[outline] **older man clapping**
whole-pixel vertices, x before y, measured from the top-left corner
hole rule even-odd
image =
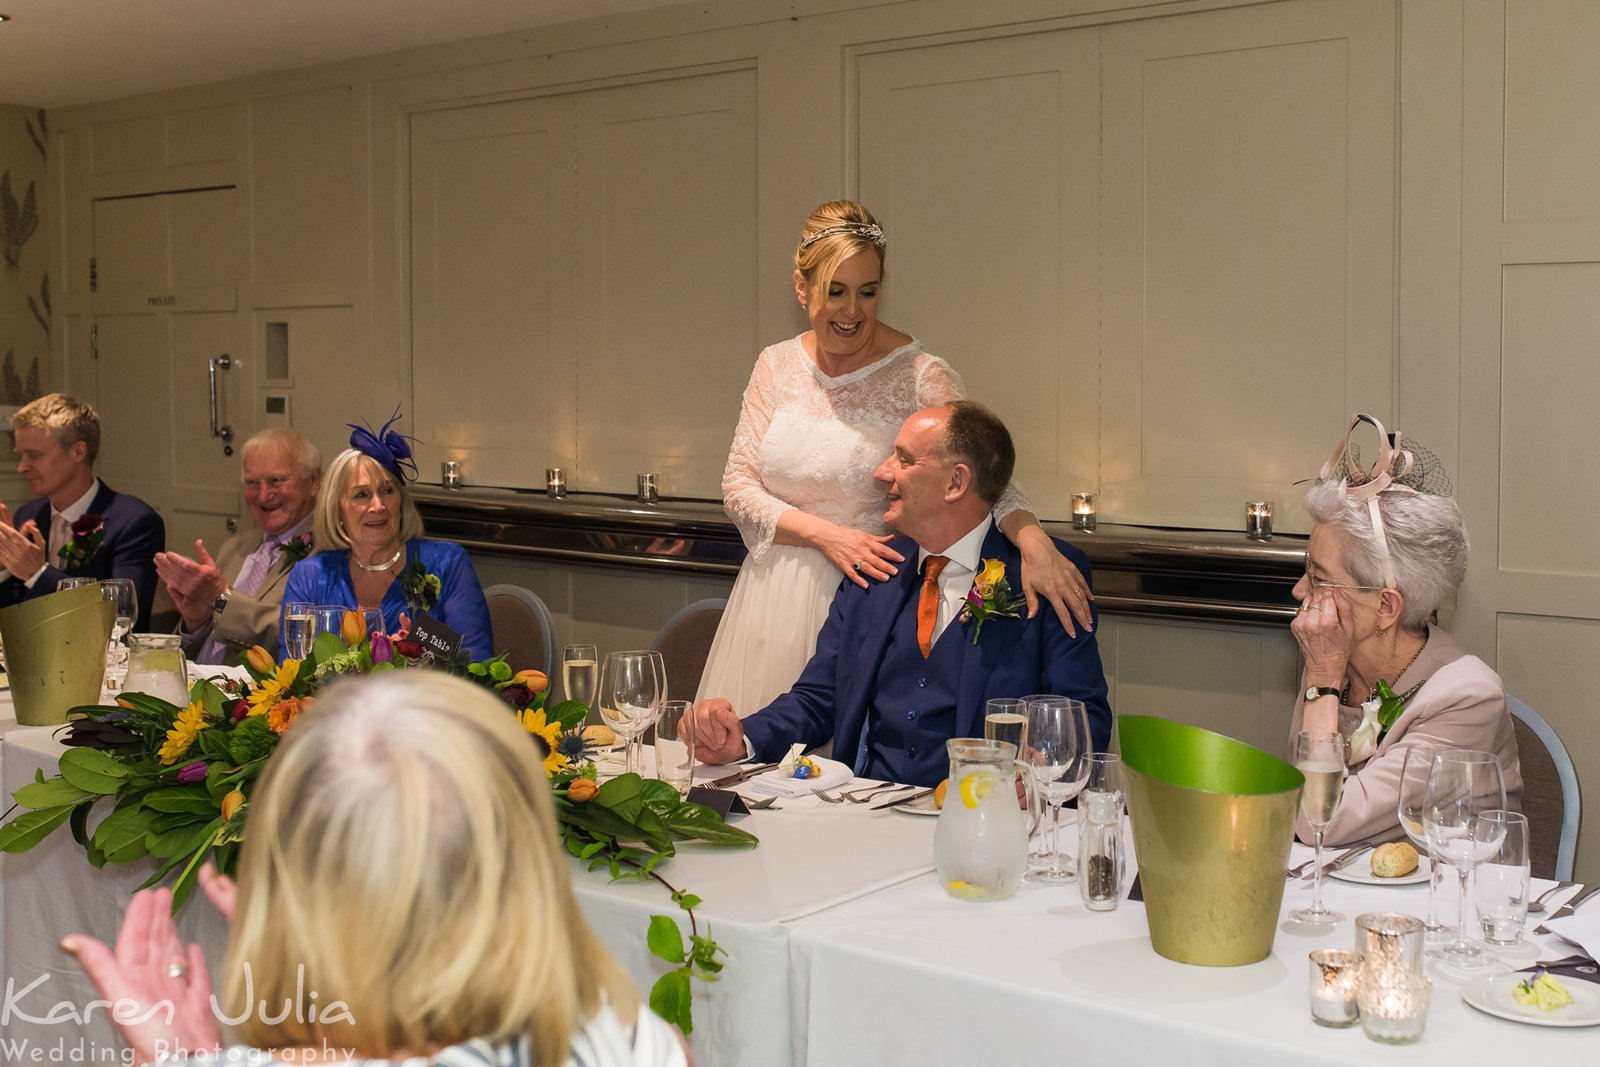
[[[182,614],[185,653],[198,663],[235,663],[241,650],[259,644],[276,656],[279,642],[279,615],[287,573],[311,548],[311,516],[321,479],[321,458],[315,446],[301,433],[284,427],[271,427],[247,439],[242,450],[244,497],[257,528],[240,532],[226,541],[214,560],[201,541],[196,541],[196,559],[165,551],[155,557],[157,571]]]

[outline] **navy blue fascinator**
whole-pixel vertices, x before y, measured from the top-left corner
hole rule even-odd
[[[367,425],[347,424],[352,431],[349,442],[351,448],[373,459],[401,483],[413,481],[419,476],[410,443],[416,439],[391,429],[401,416],[398,405],[393,415],[376,433]]]

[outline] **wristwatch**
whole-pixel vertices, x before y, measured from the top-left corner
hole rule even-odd
[[[225,587],[223,591],[216,597],[213,603],[213,613],[218,614],[222,613],[226,606],[231,596],[231,589]]]
[[[1329,697],[1340,698],[1341,690],[1334,687],[1312,685],[1306,689],[1304,694],[1306,703],[1314,702],[1323,697]]]

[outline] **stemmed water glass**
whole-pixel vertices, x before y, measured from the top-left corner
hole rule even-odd
[[[1428,842],[1441,861],[1454,867],[1459,879],[1460,920],[1455,941],[1441,946],[1432,953],[1446,973],[1465,977],[1482,971],[1488,959],[1484,949],[1467,937],[1466,907],[1467,887],[1477,860],[1498,850],[1499,841],[1475,839],[1474,833],[1478,817],[1488,811],[1505,809],[1505,791],[1499,758],[1491,753],[1473,750],[1445,750],[1434,753],[1429,777],[1423,823]]]
[[[1032,767],[1036,782],[1050,808],[1051,821],[1048,866],[1028,871],[1026,877],[1029,881],[1048,884],[1069,884],[1077,876],[1063,855],[1060,840],[1060,812],[1063,804],[1082,791],[1089,773],[1088,755],[1093,748],[1085,705],[1080,701],[1058,696],[1042,696],[1027,699],[1027,747],[1022,759]]]
[[[639,753],[635,742],[652,723],[665,697],[664,672],[660,668],[660,653],[648,651],[625,651],[608,653],[600,673],[598,701],[602,718],[625,743],[626,759],[624,772],[637,772],[639,764]]]
[[[1345,767],[1345,741],[1341,734],[1305,731],[1299,734],[1296,743],[1295,766],[1306,777],[1300,804],[1301,813],[1313,829],[1315,853],[1313,872],[1313,898],[1310,906],[1290,912],[1291,920],[1312,925],[1332,925],[1343,921],[1345,915],[1327,908],[1322,902],[1323,854],[1323,837],[1337,807],[1342,791]]]
[[[1416,744],[1407,747],[1402,758],[1401,776],[1398,791],[1397,814],[1402,828],[1415,847],[1427,853],[1430,864],[1428,913],[1424,926],[1426,940],[1432,944],[1454,936],[1455,930],[1438,918],[1438,891],[1443,869],[1438,854],[1430,844],[1423,826],[1428,784],[1434,754],[1447,750],[1444,745]]]

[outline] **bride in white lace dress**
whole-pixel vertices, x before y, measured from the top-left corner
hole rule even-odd
[[[863,586],[870,580],[887,580],[905,561],[884,542],[884,489],[872,478],[906,416],[920,409],[964,396],[960,378],[945,361],[925,351],[915,339],[875,319],[885,245],[882,230],[865,208],[848,200],[822,204],[809,218],[796,254],[795,291],[813,329],[762,351],[747,386],[723,482],[725,508],[740,530],[748,552],[715,638],[696,700],[724,696],[742,717],[755,713],[791,686],[810,657],[841,575]],[[1014,483],[995,507],[996,521],[1023,554],[1022,582],[1031,616],[1041,595],[1051,603],[1067,629],[1076,633],[1072,616],[1091,627],[1090,593],[1078,570],[1055,550]]]

